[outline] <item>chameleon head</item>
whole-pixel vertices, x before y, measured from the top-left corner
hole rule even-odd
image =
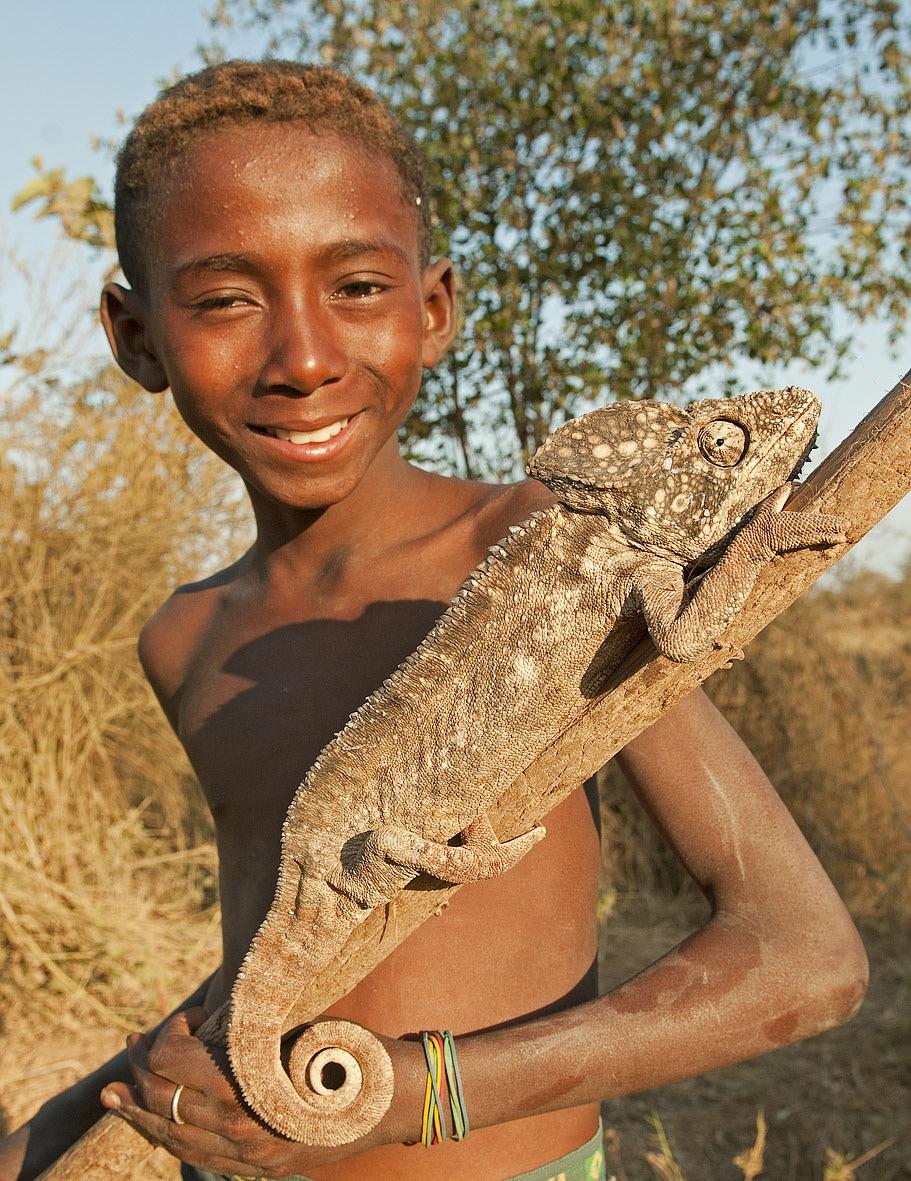
[[[528,474],[548,485],[569,508],[606,515],[630,543],[687,562],[699,557],[729,533],[752,507],[778,487],[796,475],[813,446],[821,405],[812,392],[794,386],[779,390],[759,391],[732,398],[697,401],[684,408],[658,402],[619,402],[566,423],[546,441],[528,464]]]

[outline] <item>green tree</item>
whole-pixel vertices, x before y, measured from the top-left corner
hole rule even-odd
[[[883,316],[896,338],[906,320],[911,234],[906,166],[911,142],[911,30],[896,0],[754,0],[618,0],[220,0],[213,12],[219,40],[206,52],[210,61],[230,51],[233,26],[260,27],[265,52],[331,62],[364,78],[393,103],[427,149],[436,195],[437,247],[453,256],[463,281],[461,341],[426,385],[407,429],[417,448],[473,475],[509,470],[567,416],[612,397],[664,397],[727,389],[744,358],[760,365],[798,360],[837,367],[860,320]]]

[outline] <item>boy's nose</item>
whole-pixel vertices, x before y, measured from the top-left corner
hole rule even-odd
[[[303,394],[308,394],[325,385],[338,380],[344,375],[347,365],[346,355],[331,327],[318,311],[284,313],[274,321],[271,346],[266,364],[261,374],[261,383],[268,388],[278,386],[289,387]]]

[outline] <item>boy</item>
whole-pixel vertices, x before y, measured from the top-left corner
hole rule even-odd
[[[596,803],[580,789],[547,818],[548,836],[510,874],[461,890],[441,917],[425,925],[330,1011],[382,1035],[396,1074],[392,1106],[373,1132],[343,1149],[312,1149],[272,1134],[239,1103],[222,1061],[189,1035],[227,996],[241,960],[272,898],[284,812],[301,775],[347,717],[421,639],[490,544],[554,497],[532,481],[502,488],[428,474],[401,459],[396,436],[426,369],[440,360],[455,333],[454,275],[447,259],[429,259],[429,197],[418,150],[372,94],[331,70],[273,63],[225,63],[168,89],[140,118],[118,161],[117,242],[129,288],[108,284],[101,313],[114,355],[125,371],[153,393],[169,389],[192,431],[243,476],[258,526],[254,547],[227,571],[177,591],[142,630],[139,655],[165,712],[187,750],[213,811],[219,848],[223,938],[223,966],[154,1037],[133,1036],[124,1055],[49,1104],[0,1149],[0,1179],[32,1177],[102,1113],[101,1100],[181,1158],[188,1180],[222,1175],[448,1179],[599,1175],[598,1101],[708,1070],[828,1028],[852,1016],[864,992],[867,964],[857,934],[824,874],[756,763],[702,694],[696,693],[618,756],[634,787],[714,906],[708,923],[662,960],[603,998],[597,998],[595,909],[599,856]],[[471,1125],[470,1137],[425,1151],[417,1145],[426,1068],[415,1031],[445,1027],[456,1035]]]

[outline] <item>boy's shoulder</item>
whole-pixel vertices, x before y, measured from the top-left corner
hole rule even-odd
[[[236,580],[246,560],[246,555],[219,572],[196,581],[178,586],[142,627],[138,641],[138,656],[144,672],[170,723],[176,729],[176,700],[191,667],[193,657],[223,598],[225,590]]]
[[[534,513],[551,507],[559,499],[546,486],[532,479],[527,479],[516,484],[491,486],[491,493],[480,505],[475,518],[475,533],[481,547],[485,549],[501,540],[508,532],[510,526],[519,524]]]
[[[213,621],[230,598],[231,588],[242,576],[249,562],[247,555],[216,574],[178,587],[142,627],[138,643],[138,655],[145,674],[173,728],[177,728],[178,697],[191,672],[198,652]],[[509,485],[492,485],[446,480],[434,491],[449,507],[441,503],[442,515],[438,524],[443,531],[460,518],[464,549],[462,561],[468,562],[464,574],[489,548],[507,535],[510,526],[520,523],[535,512],[550,507],[557,498],[543,485],[531,479]]]

